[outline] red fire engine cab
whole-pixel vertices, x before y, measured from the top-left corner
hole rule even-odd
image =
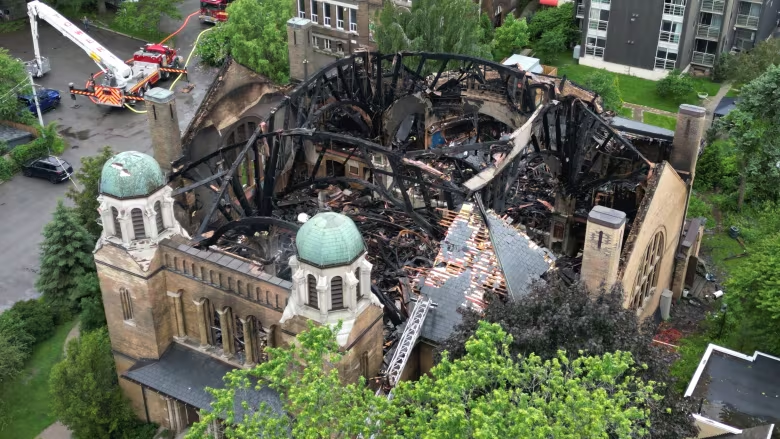
[[[227,21],[228,15],[226,11],[227,5],[234,0],[201,0],[200,5],[200,13],[199,18],[201,22],[207,22],[216,24],[218,22],[223,22]]]

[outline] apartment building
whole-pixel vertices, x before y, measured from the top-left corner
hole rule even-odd
[[[351,53],[360,48],[374,49],[374,44],[370,29],[370,23],[375,14],[382,6],[382,0],[293,0],[297,16],[288,21],[288,38],[291,78],[295,80],[301,80],[328,64]],[[398,4],[411,5],[411,1],[403,0],[394,0]]]
[[[655,80],[662,78],[672,69],[688,69],[705,74],[710,74],[719,53],[752,48],[756,42],[770,37],[777,27],[777,14],[780,1],[771,0],[578,0],[576,12],[583,34],[580,55],[581,64]]]

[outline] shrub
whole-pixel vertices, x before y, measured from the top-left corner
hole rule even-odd
[[[693,194],[690,199],[687,215],[688,218],[696,218],[703,217],[707,218],[707,227],[714,227],[714,222],[712,212],[712,206],[695,195],[697,194]]]
[[[697,163],[696,170],[696,178],[694,184],[695,188],[701,190],[712,190],[720,192],[729,193],[736,191],[739,183],[739,175],[734,148],[730,141],[721,139],[716,139],[707,145]]]
[[[664,79],[660,80],[656,83],[656,91],[659,96],[666,98],[672,98],[681,101],[693,93],[695,89],[693,81],[689,75],[680,73],[679,70],[672,70]]]
[[[19,169],[15,162],[5,157],[0,156],[0,181],[6,181],[10,180],[13,176]]]
[[[604,109],[617,112],[621,108],[623,103],[620,91],[618,77],[614,74],[604,71],[598,70],[588,75],[584,80],[584,86],[598,94],[602,99]]]
[[[12,150],[10,155],[16,166],[20,167],[29,161],[33,159],[45,156],[49,154],[49,143],[44,138],[40,137],[24,145],[21,145]]]
[[[54,314],[49,305],[38,299],[22,301],[17,302],[9,309],[0,315],[0,319],[17,319],[19,323],[18,328],[32,336],[35,344],[47,339],[52,335],[54,328]]]

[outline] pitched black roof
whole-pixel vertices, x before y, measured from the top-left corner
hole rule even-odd
[[[226,373],[237,368],[198,351],[173,342],[171,346],[158,361],[141,361],[137,363],[130,369],[123,373],[123,377],[195,407],[210,410],[213,397],[206,391],[206,387],[215,388],[224,388],[223,378]],[[258,407],[264,402],[268,404],[271,409],[278,413],[282,413],[282,406],[278,393],[264,385],[260,390],[244,391],[237,392],[237,408],[241,407],[239,401],[247,401],[250,407]],[[238,416],[241,410],[237,410]]]

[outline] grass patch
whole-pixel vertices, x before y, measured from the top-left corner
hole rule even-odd
[[[734,98],[739,96],[741,90],[741,86],[733,85],[732,86],[726,94],[725,96],[728,97]]]
[[[623,117],[629,119],[633,119],[633,109],[626,107],[621,107],[617,112],[620,117]]]
[[[674,131],[676,126],[676,118],[669,116],[661,115],[644,111],[643,114],[643,121],[648,124],[663,128]]]
[[[25,25],[25,22],[22,18],[17,20],[11,21],[5,22],[7,21],[0,21],[0,34],[14,32],[23,29]]]
[[[656,92],[656,82],[629,75],[614,73],[618,75],[622,99],[627,102],[676,113],[681,103],[701,105],[701,101],[695,92],[679,100],[660,97]],[[586,77],[597,69],[592,67],[576,64],[569,60],[556,63],[558,70],[558,76],[564,76],[579,84],[583,84]],[[696,92],[705,92],[712,96],[716,95],[720,85],[704,78],[694,78]]]
[[[56,420],[49,407],[49,377],[52,367],[62,359],[65,339],[75,323],[71,322],[59,326],[55,331],[52,337],[36,346],[23,370],[15,379],[0,386],[0,395],[2,395],[3,427],[0,431],[0,439],[21,439],[34,438]]]

